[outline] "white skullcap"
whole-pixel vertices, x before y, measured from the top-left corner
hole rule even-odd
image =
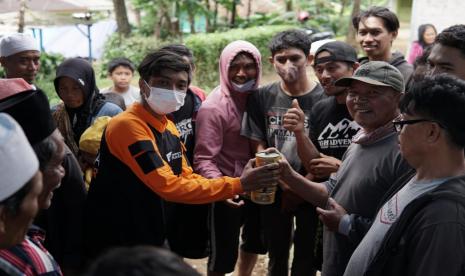
[[[15,54],[20,52],[33,50],[40,51],[35,40],[31,35],[20,33],[14,33],[3,38],[0,43],[0,56],[7,57]]]
[[[39,162],[20,125],[9,115],[5,113],[0,113],[0,202],[4,200],[18,191],[36,174],[39,168]]]

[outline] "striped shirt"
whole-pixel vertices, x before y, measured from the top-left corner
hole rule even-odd
[[[19,275],[36,275],[59,276],[63,276],[60,268],[49,252],[44,248],[42,244],[45,238],[45,233],[39,228],[33,225],[28,231],[25,239],[20,244],[8,249],[0,250],[0,275],[10,275],[14,276]]]

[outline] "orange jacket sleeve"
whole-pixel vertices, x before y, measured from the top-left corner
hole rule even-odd
[[[119,116],[110,121],[105,134],[107,144],[110,152],[118,159],[130,168],[135,175],[146,185],[153,191],[166,200],[183,203],[198,204],[207,203],[222,200],[233,197],[234,195],[242,192],[241,184],[239,178],[223,177],[215,179],[207,179],[193,173],[192,169],[188,166],[184,156],[182,158],[182,173],[178,176],[173,173],[170,166],[161,157],[158,150],[153,133],[146,123],[137,117]],[[168,125],[167,131],[176,127]]]

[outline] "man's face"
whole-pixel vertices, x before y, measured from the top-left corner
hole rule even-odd
[[[344,92],[348,88],[342,87],[338,87],[334,85],[335,81],[343,77],[351,77],[354,71],[353,67],[342,61],[327,61],[329,62],[319,63],[315,66],[315,72],[318,79],[325,91],[328,96],[336,96]],[[330,56],[330,52],[324,51],[319,53],[316,59],[322,58]]]
[[[228,72],[228,79],[233,82],[237,84],[243,84],[253,79],[256,79],[258,74],[257,66],[254,60],[251,55],[240,53],[233,60],[230,64]]]
[[[13,214],[5,209],[5,206],[1,206],[2,210],[1,218],[2,236],[0,240],[0,248],[8,248],[22,242],[39,209],[38,199],[42,189],[42,175],[39,170],[33,177],[31,181],[32,183],[30,190],[21,203],[17,213]]]
[[[110,78],[113,82],[114,86],[124,91],[128,89],[130,84],[133,77],[133,73],[128,67],[124,66],[117,66],[112,72],[110,75]]]
[[[465,80],[465,56],[461,53],[459,49],[447,46],[441,45],[440,43],[436,43],[433,47],[430,54],[428,58],[429,70],[429,74],[434,75],[445,73],[457,76],[459,78]]]
[[[412,167],[417,168],[421,160],[425,156],[425,152],[432,151],[427,140],[431,130],[431,124],[435,123],[426,121],[413,124],[407,124],[403,126],[398,136],[400,149],[402,155]],[[424,119],[420,116],[414,115],[402,114],[401,119],[405,121],[409,120]]]
[[[154,87],[177,91],[186,93],[189,85],[189,80],[187,71],[181,71],[177,72],[173,70],[169,69],[165,69],[160,71],[160,73],[156,76],[151,76],[147,83],[150,87]],[[147,86],[142,78],[139,80],[139,85],[142,93],[148,98],[150,94],[150,90]]]
[[[39,205],[41,209],[48,209],[51,204],[51,200],[53,196],[53,191],[61,185],[61,181],[65,174],[65,171],[62,165],[64,160],[65,152],[64,140],[60,132],[56,129],[52,134],[52,139],[56,145],[57,149],[54,153],[51,159],[42,173],[43,175],[43,189],[40,195],[39,200]]]
[[[295,48],[288,48],[290,49],[285,49],[278,52],[271,58],[270,57],[270,62],[273,64],[276,71],[282,80],[286,83],[298,82],[300,78],[305,77],[306,73],[306,66],[312,62],[313,58],[310,54],[307,58],[301,49]]]
[[[60,77],[58,83],[58,95],[63,101],[66,107],[71,108],[78,108],[83,105],[85,100],[84,93],[81,86],[74,79],[67,77]]]
[[[0,61],[2,65],[5,69],[7,78],[22,78],[31,84],[33,83],[40,67],[40,51],[30,50],[32,51],[25,51],[6,57],[1,57]]]
[[[397,32],[390,32],[384,27],[383,20],[377,17],[367,17],[369,18],[362,19],[359,23],[358,29],[357,33],[356,38],[362,48],[370,59],[382,57],[390,53],[391,47],[393,40],[397,37]]]
[[[391,87],[378,86],[365,83],[360,81],[354,80],[349,88],[348,94],[346,100],[346,104],[350,113],[354,120],[368,132],[370,132],[386,124],[395,118],[398,112],[397,109],[401,93],[394,91]]]

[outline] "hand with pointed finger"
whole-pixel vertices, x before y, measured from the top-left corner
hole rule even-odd
[[[317,213],[319,214],[319,218],[328,229],[329,230],[334,232],[338,232],[340,220],[346,214],[347,214],[346,210],[340,205],[332,198],[329,198],[328,201],[326,210],[319,207],[316,208]]]
[[[291,108],[287,110],[283,117],[283,126],[286,130],[296,132],[301,132],[305,129],[304,128],[305,115],[303,111],[300,107],[298,103],[297,99],[294,99],[291,104]]]
[[[239,195],[235,195],[233,198],[225,200],[224,203],[230,207],[233,208],[237,208],[241,207],[245,204],[244,200],[240,199],[240,197]]]
[[[258,167],[254,167],[255,162],[255,158],[250,160],[245,167],[240,178],[243,190],[248,191],[256,190],[262,188],[277,185],[281,172],[281,167],[279,163],[273,163]]]

